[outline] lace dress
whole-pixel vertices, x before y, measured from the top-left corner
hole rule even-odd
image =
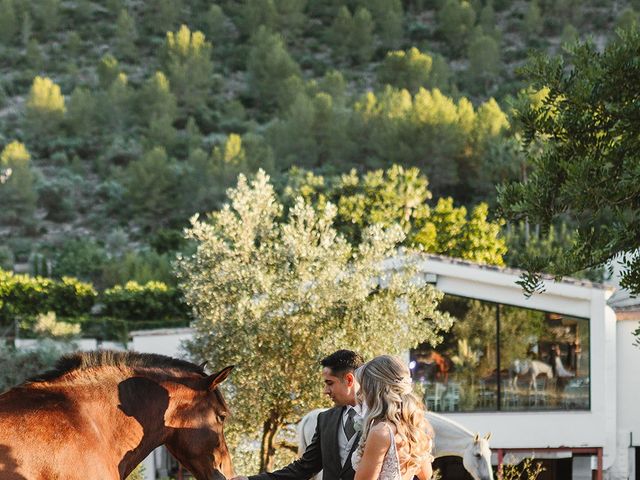
[[[397,449],[395,441],[395,436],[390,426],[386,424],[390,434],[391,444],[385,455],[382,467],[379,475],[378,480],[402,480],[402,477]],[[360,448],[358,448],[353,452],[351,462],[354,469],[356,471],[361,460],[360,453]]]

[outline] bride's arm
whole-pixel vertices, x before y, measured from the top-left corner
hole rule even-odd
[[[380,474],[385,456],[391,444],[389,430],[384,424],[380,423],[371,428],[367,437],[363,453],[357,468],[354,480],[377,480]]]
[[[433,474],[432,465],[434,458],[431,454],[433,449],[433,442],[434,432],[432,427],[429,423],[429,438],[428,455],[416,475],[419,480],[430,480]]]
[[[433,474],[431,461],[426,460],[423,464],[421,468],[418,472],[416,476],[421,480],[430,480]]]

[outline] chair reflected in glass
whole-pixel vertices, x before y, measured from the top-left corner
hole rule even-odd
[[[460,406],[460,398],[461,388],[459,383],[455,382],[450,382],[447,387],[446,391],[443,397],[443,407],[444,411],[458,411]]]
[[[493,384],[489,384],[484,380],[481,379],[478,383],[478,397],[477,406],[481,409],[490,409],[492,410],[496,408],[496,403],[497,393],[495,387],[495,381]]]
[[[436,382],[432,383],[430,382],[425,385],[425,392],[424,401],[426,406],[428,410],[433,411],[442,411],[443,405],[443,396],[446,390],[446,386],[440,382]]]
[[[520,394],[518,390],[513,388],[513,384],[511,380],[507,379],[503,379],[501,385],[501,407],[507,410],[515,410],[519,409],[521,405],[520,400]]]

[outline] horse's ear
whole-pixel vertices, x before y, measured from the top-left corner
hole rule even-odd
[[[479,441],[480,437],[478,433],[477,432],[474,436],[474,443],[477,443]]]
[[[208,361],[205,360],[205,361],[200,364],[199,366],[200,370],[201,368],[203,371],[206,366],[208,362]]]
[[[228,366],[224,368],[220,371],[207,377],[207,382],[209,390],[213,390],[221,383],[226,379],[235,366],[231,365],[233,366]]]
[[[485,440],[489,441],[491,437],[492,433],[490,432],[488,432],[484,437]]]

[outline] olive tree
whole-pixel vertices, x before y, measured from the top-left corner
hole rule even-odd
[[[418,283],[410,269],[385,270],[384,260],[396,254],[396,245],[403,240],[402,228],[374,226],[368,228],[357,245],[350,245],[333,227],[337,209],[328,204],[320,213],[299,197],[287,212],[278,200],[267,175],[261,169],[251,183],[241,174],[236,188],[228,190],[228,203],[204,222],[194,217],[186,235],[196,244],[195,254],[179,259],[179,277],[188,303],[193,307],[196,318],[194,339],[186,345],[193,357],[216,366],[234,364],[238,366],[226,393],[234,409],[229,433],[237,438],[261,434],[260,470],[270,470],[274,467],[275,437],[284,426],[298,421],[305,412],[322,405],[319,377],[319,359],[339,348],[357,350],[367,358],[383,353],[400,354],[422,342],[438,343],[440,332],[450,327],[451,318],[436,309],[442,294],[429,285]]]

